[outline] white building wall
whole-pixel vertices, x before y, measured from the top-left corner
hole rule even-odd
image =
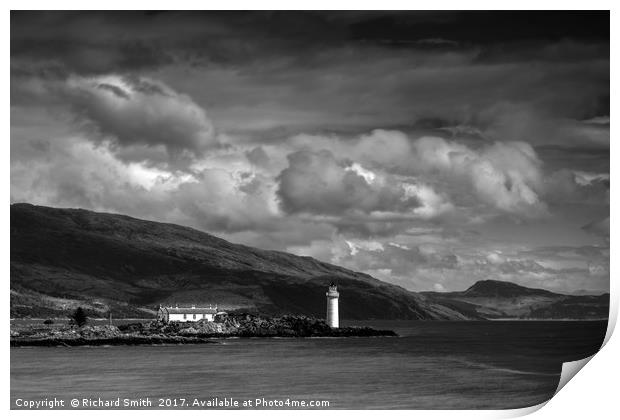
[[[214,314],[186,314],[185,318],[183,314],[169,314],[169,321],[188,322],[193,322],[198,321],[204,319],[208,321],[214,321]],[[196,316],[194,319],[194,315]]]

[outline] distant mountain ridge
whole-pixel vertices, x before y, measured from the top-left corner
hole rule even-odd
[[[421,292],[426,296],[434,299],[444,305],[462,305],[461,310],[467,308],[469,314],[474,313],[487,319],[506,318],[537,319],[600,319],[607,318],[609,313],[609,294],[593,295],[569,295],[552,292],[544,289],[530,288],[509,282],[493,280],[480,280],[463,292]]]
[[[569,295],[580,296],[589,295],[594,296],[598,296],[606,294],[608,294],[609,293],[602,290],[581,289],[570,291]]]
[[[518,296],[529,296],[533,295],[552,296],[559,294],[543,289],[530,288],[513,283],[504,281],[492,280],[480,280],[463,292],[459,292],[464,296],[473,297],[500,297],[502,298]]]

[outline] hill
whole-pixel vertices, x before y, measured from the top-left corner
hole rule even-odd
[[[446,306],[464,305],[469,311],[470,316],[477,315],[488,319],[499,318],[546,319],[598,319],[607,318],[609,313],[609,293],[596,296],[578,296],[561,294],[542,289],[530,288],[509,282],[493,280],[480,280],[463,292],[423,292],[422,294]]]
[[[342,319],[467,319],[476,313],[459,310],[454,304],[444,306],[430,298],[378,280],[370,276],[310,258],[235,244],[197,230],[176,225],[142,220],[122,215],[99,213],[78,209],[63,209],[13,203],[11,210],[11,317],[63,317],[76,306],[86,307],[91,316],[106,316],[110,310],[115,317],[152,317],[157,304],[199,304],[216,303],[227,310],[253,310],[267,315],[296,314],[323,317],[325,309],[325,289],[330,282],[336,282],[341,293],[340,310]]]
[[[477,282],[465,291],[461,293],[462,296],[471,297],[509,298],[520,296],[537,296],[550,297],[555,296],[558,294],[542,289],[528,288],[514,283],[494,280],[482,280]]]

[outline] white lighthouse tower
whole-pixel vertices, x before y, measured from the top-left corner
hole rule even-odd
[[[339,316],[338,305],[339,293],[335,284],[331,283],[328,290],[326,294],[327,298],[327,314],[326,321],[329,326],[333,328],[339,328]]]

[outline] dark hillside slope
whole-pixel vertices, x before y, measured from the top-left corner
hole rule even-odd
[[[141,220],[122,215],[108,214],[76,209],[62,209],[14,203],[11,207],[11,316],[63,316],[78,304],[85,307],[92,313],[103,317],[110,310],[117,316],[152,316],[153,307],[161,303],[199,304],[216,303],[228,309],[245,308],[269,314],[291,313],[322,316],[325,309],[325,288],[332,280],[339,284],[341,317],[355,319],[375,318],[392,319],[464,319],[468,317],[454,307],[444,306],[424,296],[378,280],[370,276],[310,258],[238,245],[196,230],[176,225]]]

